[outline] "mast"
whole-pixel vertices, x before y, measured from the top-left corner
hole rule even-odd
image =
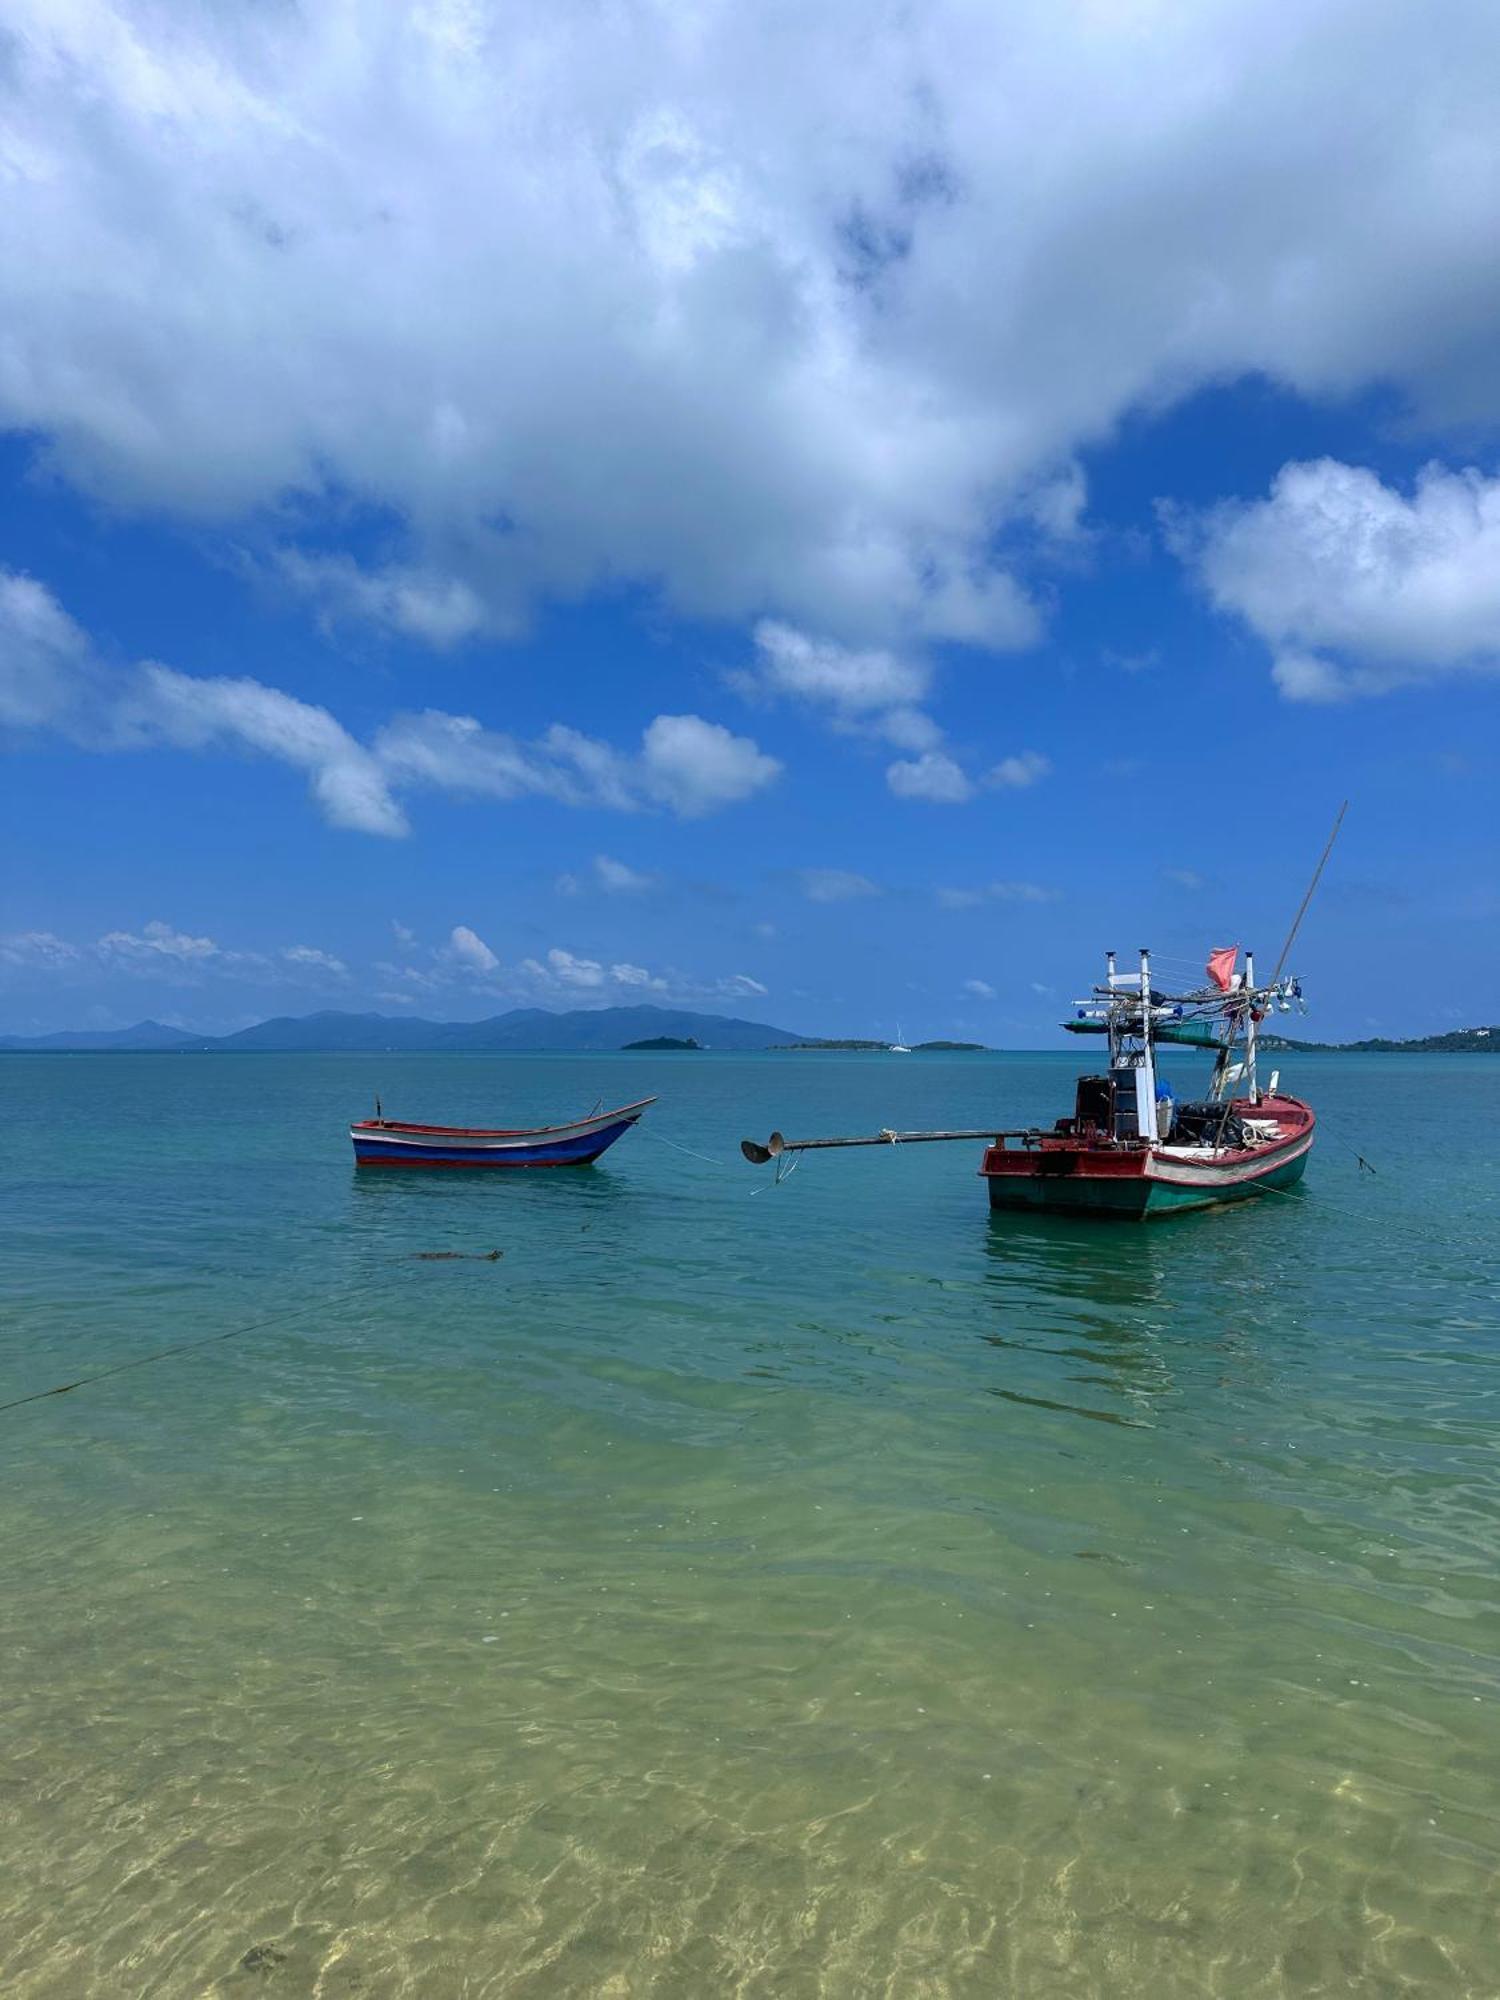
[[[1152,1041],[1152,1002],[1149,949],[1142,947],[1140,951],[1141,1031],[1142,1048],[1137,1080],[1137,1114],[1140,1137],[1153,1145],[1157,1139],[1154,1063]]]
[[[1245,1077],[1248,1098],[1252,1104],[1259,1102],[1256,1073],[1256,1028],[1254,998],[1254,964],[1253,953],[1247,947],[1246,954],[1245,986],[1248,996],[1245,1018],[1246,1053],[1245,1060]]]

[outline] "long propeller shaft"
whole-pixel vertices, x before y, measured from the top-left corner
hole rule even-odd
[[[890,1128],[871,1135],[790,1140],[774,1131],[765,1145],[747,1138],[741,1142],[741,1152],[748,1162],[760,1165],[779,1158],[786,1153],[820,1149],[985,1140],[1026,1136],[1023,1132],[1003,1132],[992,1126],[970,1130],[897,1131]]]

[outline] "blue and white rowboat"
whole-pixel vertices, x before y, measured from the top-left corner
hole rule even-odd
[[[412,1168],[501,1168],[526,1169],[591,1164],[628,1130],[657,1099],[653,1097],[567,1124],[540,1128],[508,1129],[460,1128],[394,1121],[379,1117],[350,1124],[357,1166]]]

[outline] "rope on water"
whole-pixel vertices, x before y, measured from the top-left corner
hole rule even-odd
[[[640,1135],[719,1170],[738,1173],[740,1169],[729,1162],[706,1155],[671,1139],[658,1132],[641,1127]]]
[[[0,1414],[38,1401],[61,1396],[111,1377],[178,1355],[196,1351],[274,1326],[289,1323],[344,1302],[369,1290],[376,1280],[371,1279],[355,1287],[322,1297],[306,1305],[289,1309],[200,1339],[178,1343],[110,1366],[59,1384],[0,1403]]]
[[[640,1135],[717,1170],[735,1175],[743,1180],[743,1168],[741,1164],[714,1158],[682,1144],[657,1131],[642,1128]],[[779,1186],[801,1163],[801,1155],[788,1153],[778,1159],[773,1179],[770,1183],[762,1182],[744,1190],[748,1196],[759,1195],[769,1186]]]

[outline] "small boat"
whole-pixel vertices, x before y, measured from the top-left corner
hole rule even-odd
[[[583,1119],[562,1125],[508,1129],[467,1128],[394,1121],[379,1115],[350,1125],[357,1166],[450,1169],[530,1169],[587,1165],[596,1160],[639,1120],[656,1098],[652,1097],[612,1110],[598,1110]]]
[[[888,1053],[912,1053],[911,1048],[904,1042],[902,1028],[898,1022],[896,1040],[888,1048]]]

